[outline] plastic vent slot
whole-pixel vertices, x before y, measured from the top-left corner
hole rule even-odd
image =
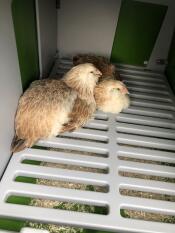
[[[136,69],[126,68],[120,67],[119,69],[122,77],[128,86],[131,93],[132,104],[130,108],[124,112],[116,116],[112,114],[106,114],[97,112],[94,119],[88,122],[85,127],[72,133],[67,133],[61,137],[58,137],[46,140],[40,140],[37,145],[44,148],[52,148],[52,150],[32,149],[27,149],[19,153],[14,154],[9,164],[0,184],[0,216],[3,217],[24,219],[33,221],[75,226],[87,228],[106,230],[117,232],[140,233],[173,233],[175,228],[175,224],[155,222],[152,220],[147,221],[123,217],[122,210],[141,211],[154,214],[163,214],[169,216],[175,216],[175,204],[173,200],[169,201],[162,199],[156,197],[157,194],[174,197],[175,195],[175,184],[167,179],[175,179],[175,123],[174,119],[175,103],[171,91],[165,78],[162,74]],[[7,198],[12,195],[52,200],[60,200],[64,202],[75,202],[92,206],[107,207],[108,212],[104,214],[83,213],[65,210],[44,208],[32,206],[21,205],[6,203]],[[64,182],[70,182],[84,184],[101,187],[107,187],[107,192],[98,192],[87,190],[70,189],[63,187],[55,187],[42,184],[38,185],[30,183],[16,182],[15,179],[20,176],[27,177],[33,177]],[[22,163],[23,160],[29,160],[71,165],[96,169],[106,172],[94,172],[83,170],[70,170],[69,167],[50,167],[38,166],[31,164]],[[71,65],[70,61],[63,60],[54,70],[58,73],[64,73]],[[139,194],[147,192],[151,195],[156,196],[152,199]],[[126,190],[134,190],[135,196],[125,193]],[[163,177],[168,181],[153,179],[149,177]],[[138,174],[134,177],[130,174]]]

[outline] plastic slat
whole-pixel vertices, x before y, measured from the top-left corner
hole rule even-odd
[[[172,102],[171,98],[163,95],[153,94],[149,94],[149,95],[144,93],[134,92],[136,93],[131,93],[130,96],[138,99],[144,99],[156,101],[171,103]]]
[[[158,118],[154,117],[143,116],[133,115],[135,114],[129,115],[124,113],[120,113],[117,117],[117,121],[120,122],[130,123],[135,124],[146,125],[151,126],[162,127],[166,128],[175,129],[175,123],[171,120]]]
[[[166,95],[168,96],[170,95],[168,90],[166,89],[161,90],[154,87],[145,86],[143,85],[137,86],[132,84],[128,84],[127,86],[130,92],[134,92],[134,91],[147,93],[160,94]]]
[[[146,192],[154,193],[161,194],[159,193],[166,195],[175,195],[175,184],[171,183],[161,182],[159,181],[145,180],[137,178],[120,177],[120,189],[126,189],[139,191]]]
[[[166,84],[159,83],[155,82],[150,82],[150,81],[148,82],[140,80],[139,81],[137,80],[132,80],[124,79],[124,80],[127,86],[127,84],[129,84],[141,86],[143,85],[144,86],[154,88],[152,87],[156,88],[160,88],[162,91],[162,89],[166,89],[167,88]]]
[[[27,149],[13,155],[0,184],[0,216],[10,218],[18,218],[22,220],[74,226],[95,229],[126,233],[174,233],[174,225],[170,224],[157,222],[123,218],[120,214],[121,209],[127,209],[143,211],[168,215],[175,215],[175,203],[162,200],[149,199],[138,197],[133,197],[120,194],[120,189],[126,189],[144,192],[167,195],[175,195],[175,184],[161,181],[153,180],[130,177],[124,177],[122,174],[134,173],[147,176],[160,176],[166,178],[175,178],[175,171],[172,164],[175,164],[175,137],[174,104],[174,98],[165,79],[164,75],[148,71],[141,69],[120,67],[119,69],[126,80],[133,99],[130,107],[122,113],[116,116],[111,114],[96,112],[93,119],[88,122],[85,127],[72,133],[65,133],[60,137],[52,138],[45,140],[40,140],[37,144],[42,149]],[[20,205],[7,203],[5,201],[9,195],[29,196],[33,198],[42,198],[50,200],[60,200],[68,202],[74,202],[105,207],[109,208],[109,213],[106,215],[87,213]],[[15,182],[16,176],[23,176],[91,185],[96,185],[109,188],[107,193],[73,189]],[[39,165],[25,164],[21,162],[25,159],[53,163],[73,165],[88,168],[103,169],[107,172],[105,174],[93,171],[69,169],[68,167],[62,168]],[[55,67],[56,72],[64,72],[72,66],[71,60],[63,60],[56,65],[63,69]],[[159,89],[155,87],[158,85]]]
[[[131,101],[132,105],[136,106],[145,107],[153,108],[158,109],[163,109],[168,110],[175,111],[175,106],[173,104],[169,104],[165,103],[167,104],[160,102],[156,102],[145,100],[141,100],[133,98]]]
[[[169,111],[167,111],[159,109],[149,108],[134,106],[130,106],[127,110],[123,111],[126,113],[140,115],[144,116],[148,116],[160,118],[173,119],[174,115],[173,116],[173,112]]]
[[[118,133],[118,135],[117,142],[123,144],[128,145],[126,144],[130,145],[144,147],[155,148],[159,149],[170,150],[175,151],[175,145],[174,140],[168,140],[156,138],[146,137],[134,135]]]
[[[131,134],[147,136],[162,138],[173,139],[175,139],[175,130],[160,128],[147,126],[137,125],[130,124],[124,123],[118,123],[117,127],[117,132],[127,133]]]

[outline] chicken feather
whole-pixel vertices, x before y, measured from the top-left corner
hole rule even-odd
[[[47,79],[34,81],[20,98],[15,119],[15,135],[11,147],[12,152],[16,152],[28,147],[30,147],[40,139],[46,138],[57,135],[64,131],[67,123],[70,122],[72,111],[79,111],[82,105],[81,114],[77,120],[78,124],[73,123],[75,128],[76,128],[85,123],[93,113],[95,109],[94,88],[98,79],[101,74],[101,72],[92,65],[93,64],[81,64],[74,67],[66,73],[62,80]]]
[[[116,69],[115,65],[111,64],[109,60],[106,57],[94,55],[88,54],[78,54],[73,57],[73,65],[83,64],[84,63],[88,62],[94,64],[94,66],[102,72],[102,76],[99,81],[103,81],[105,79],[113,78],[111,79],[121,80],[121,78],[119,74]]]

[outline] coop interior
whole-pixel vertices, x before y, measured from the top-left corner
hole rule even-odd
[[[102,233],[106,232],[129,233],[175,233],[175,101],[174,97],[175,85],[175,2],[170,0],[73,0],[0,0],[0,7],[0,105],[1,110],[0,117],[0,152],[1,156],[0,169],[0,232],[5,233]],[[107,57],[115,66],[130,93],[131,104],[129,108],[118,114],[108,113],[97,111],[84,127],[70,133],[65,133],[60,136],[38,141],[35,146],[13,154],[9,151],[14,133],[14,120],[19,98],[34,80],[46,78],[61,79],[66,72],[73,66],[72,57],[77,54],[93,54]]]

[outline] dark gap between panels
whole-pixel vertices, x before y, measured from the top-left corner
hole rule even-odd
[[[126,196],[136,197],[149,199],[160,200],[164,201],[175,202],[175,196],[173,195],[169,195],[165,194],[157,193],[142,191],[135,190],[131,189],[121,188],[119,190],[121,195]]]
[[[87,125],[86,127],[86,125],[82,127],[83,129],[94,130],[107,132],[108,130],[108,126],[103,127],[105,126],[102,127],[98,127]]]
[[[168,129],[175,130],[175,128],[170,127],[172,126],[167,126],[153,125],[147,124],[137,123],[124,121],[120,120],[116,120],[116,122],[121,123],[122,123],[135,126],[139,126],[148,127],[146,126],[150,127],[154,128],[154,127],[162,129]]]
[[[175,183],[175,178],[166,177],[151,175],[138,173],[130,172],[123,171],[119,171],[118,174],[121,176],[131,178],[136,178],[148,180],[160,181],[162,182]]]
[[[24,164],[25,164],[41,166],[46,167],[56,168],[61,169],[65,169],[79,171],[95,173],[108,174],[109,171],[107,167],[105,168],[97,168],[85,166],[71,164],[61,163],[62,162],[58,163],[54,162],[53,164],[53,162],[41,161],[35,160],[25,159],[20,162]]]
[[[60,135],[62,136],[58,136],[58,138],[62,138],[65,139],[63,138],[67,139],[71,139],[81,141],[86,141],[100,143],[104,143],[104,144],[108,143],[108,139],[107,138],[105,139],[100,140],[102,139],[96,139],[98,138],[94,139],[90,138],[91,139],[87,138],[84,138],[72,136],[70,135],[71,136],[64,135]]]
[[[166,162],[153,160],[136,158],[132,157],[122,156],[118,156],[118,159],[121,160],[136,162],[144,163],[149,164],[153,164],[166,166],[175,167],[175,163]]]
[[[175,216],[170,215],[166,215],[162,214],[154,213],[143,211],[136,210],[124,209],[120,209],[120,213],[122,217],[132,219],[142,220],[146,221],[157,222],[169,223],[170,224],[175,224]]]
[[[125,146],[135,148],[142,149],[146,149],[158,151],[167,152],[175,153],[175,150],[172,150],[159,148],[147,146],[142,146],[138,145],[140,146],[132,144],[120,143],[122,142],[118,143],[117,141],[117,145],[125,147]]]
[[[31,148],[36,149],[51,151],[55,151],[69,154],[73,154],[90,156],[98,157],[107,158],[109,156],[108,153],[109,152],[104,153],[100,153],[99,151],[99,153],[87,151],[84,151],[83,148],[79,148],[81,149],[77,148],[80,150],[68,149],[70,148],[68,144],[66,149],[64,148],[47,147],[45,146],[34,146]]]
[[[164,136],[160,136],[146,135],[143,133],[144,134],[140,133],[141,134],[135,133],[125,132],[118,130],[116,130],[117,133],[121,133],[126,135],[137,136],[141,136],[149,138],[162,139],[164,139],[170,141],[174,141],[175,144],[175,139],[173,138],[168,138]],[[137,128],[136,129],[137,131]]]
[[[48,179],[42,178],[31,177],[23,176],[19,176],[19,175],[15,178],[15,182],[28,183],[32,184],[48,186],[62,188],[79,190],[96,192],[107,193],[109,192],[109,186],[107,185],[98,185],[88,184],[82,183],[84,182],[79,183],[75,181],[59,180]]]
[[[6,203],[14,204],[25,205],[36,207],[40,207],[52,209],[65,210],[70,211],[87,213],[103,215],[107,215],[109,211],[109,210],[108,206],[104,205],[105,206],[100,206],[89,204],[83,204],[78,202],[64,201],[58,200],[54,200],[38,198],[34,197],[36,198],[25,196],[11,195],[6,199]]]

